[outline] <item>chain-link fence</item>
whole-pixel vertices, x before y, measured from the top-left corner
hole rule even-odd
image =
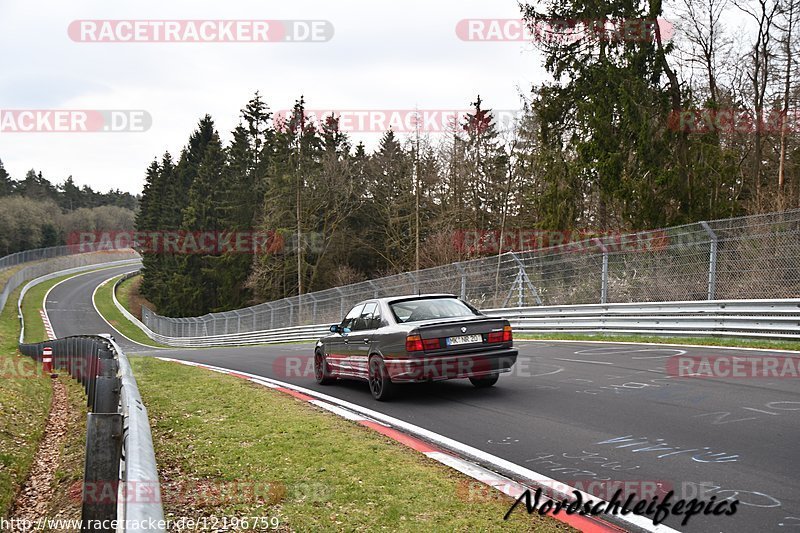
[[[27,250],[0,257],[0,271],[4,270],[11,267],[25,263],[69,255],[76,253],[76,246],[63,245],[52,247]]]
[[[800,209],[783,212],[700,223],[628,235],[606,236],[539,250],[509,253],[396,275],[266,303],[243,309],[191,318],[166,318],[143,308],[143,322],[153,331],[169,337],[205,336],[241,333],[304,325],[338,322],[351,307],[362,300],[377,297],[424,293],[449,293],[461,296],[481,309],[548,305],[800,297]]]

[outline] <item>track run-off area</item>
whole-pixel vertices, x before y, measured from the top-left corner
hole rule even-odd
[[[735,516],[696,515],[683,527],[678,517],[669,517],[664,524],[680,531],[749,532],[753,531],[800,532],[800,379],[699,379],[671,377],[665,367],[670,356],[767,355],[771,351],[583,342],[515,341],[520,356],[513,372],[502,376],[494,388],[477,390],[466,380],[404,386],[396,400],[386,403],[373,401],[366,383],[342,381],[328,386],[317,385],[312,372],[313,343],[195,349],[155,349],[128,341],[98,315],[91,298],[96,286],[133,268],[126,266],[81,274],[57,284],[47,295],[45,309],[57,337],[81,334],[112,333],[128,355],[156,356],[212,365],[300,386],[399,419],[500,458],[519,467],[608,498],[612,495],[588,488],[604,487],[655,488],[661,497],[673,489],[677,498],[712,500],[738,499],[739,503]],[[514,469],[500,473],[517,479]]]

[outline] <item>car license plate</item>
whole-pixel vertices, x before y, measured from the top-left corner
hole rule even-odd
[[[477,343],[482,343],[483,339],[481,335],[464,335],[466,336],[450,337],[448,339],[448,345],[459,345]]]

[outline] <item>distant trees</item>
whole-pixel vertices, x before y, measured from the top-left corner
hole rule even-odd
[[[554,79],[533,88],[532,105],[538,126],[538,163],[550,169],[537,189],[557,196],[545,206],[544,219],[566,224],[590,224],[605,227],[650,227],[797,206],[800,196],[797,165],[800,152],[796,134],[799,90],[796,53],[799,42],[797,30],[798,2],[765,0],[683,0],[666,16],[662,1],[612,1],[589,5],[578,1],[549,1],[521,5],[527,23],[545,28],[554,21],[595,22],[587,27],[568,27],[534,43],[544,54],[544,66]],[[573,183],[575,194],[557,194],[565,183]],[[622,38],[618,32],[625,23],[635,29]],[[578,32],[581,38],[569,38],[568,31]]]
[[[70,233],[88,231],[131,230],[134,226],[134,211],[137,206],[137,198],[129,193],[113,190],[106,193],[99,193],[87,186],[78,187],[70,176],[62,184],[54,185],[40,173],[31,168],[20,182],[13,180],[0,160],[0,256],[33,248],[56,246],[64,244]]]
[[[209,116],[202,119],[174,167],[168,155],[150,166],[137,224],[140,229],[257,230],[274,236],[278,245],[254,255],[227,253],[182,257],[145,257],[144,293],[165,315],[196,315],[314,291],[379,276],[463,260],[482,252],[457,244],[464,230],[493,231],[502,236],[519,229],[607,231],[632,231],[800,206],[800,146],[797,139],[799,0],[681,0],[674,33],[663,23],[662,2],[550,0],[520,6],[527,23],[556,29],[554,34],[536,41],[552,80],[535,86],[523,98],[523,111],[512,124],[499,124],[497,114],[478,95],[466,114],[438,138],[418,133],[402,137],[392,130],[385,132],[373,152],[353,143],[335,116],[313,121],[307,116],[305,99],[298,99],[287,117],[275,118],[258,92],[244,107],[230,143],[223,146]],[[737,36],[721,22],[736,11],[749,27]],[[586,25],[580,35],[558,34],[558,20]]]

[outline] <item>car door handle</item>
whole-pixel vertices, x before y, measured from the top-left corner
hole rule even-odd
[[[370,340],[369,338],[365,338],[364,340],[363,338],[363,342],[366,344],[369,344]]]
[[[349,344],[349,339],[345,338],[344,337],[343,341],[345,344]]]

